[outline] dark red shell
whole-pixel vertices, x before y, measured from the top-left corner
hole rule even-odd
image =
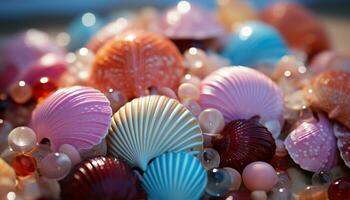
[[[276,145],[271,133],[262,125],[257,121],[253,119],[247,120],[241,119],[239,120],[235,120],[226,125],[222,133],[222,137],[213,140],[213,145],[215,149],[219,152],[221,161],[220,164],[221,167],[231,167],[241,171],[243,170],[245,166],[252,162],[257,161],[264,161],[269,162],[275,153]]]
[[[236,200],[252,200],[251,196],[249,192],[237,191],[233,191],[235,192],[230,192],[230,193],[222,197],[214,198],[214,197],[210,199],[214,200],[230,200],[228,199]]]
[[[66,180],[61,184],[62,188],[62,198],[68,200],[94,200],[98,199],[111,200],[133,200],[138,198],[142,194],[138,180],[129,166],[125,163],[117,159],[101,156],[86,160],[79,164]]]
[[[350,179],[348,178],[340,178],[332,183],[329,187],[328,192],[328,196],[330,200],[343,200],[350,199]]]

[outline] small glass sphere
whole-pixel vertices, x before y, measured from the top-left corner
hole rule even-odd
[[[288,189],[284,188],[280,188],[276,190],[274,190],[270,193],[269,198],[271,200],[292,200],[292,194]]]
[[[23,179],[19,181],[19,187],[22,195],[24,199],[38,199],[40,196],[40,188],[36,180],[37,179],[29,178],[27,179]]]
[[[317,172],[313,174],[312,179],[312,185],[322,185],[320,186],[324,185],[326,186],[330,184],[331,184],[332,180],[332,174],[326,171],[321,171],[319,172],[317,174]]]
[[[261,191],[257,190],[258,191],[253,191],[251,194],[251,198],[254,200],[267,200],[267,195],[265,191]]]
[[[178,91],[178,95],[181,100],[185,100],[187,99],[194,100],[198,100],[200,95],[200,93],[198,87],[190,83],[183,83],[179,86]]]
[[[242,178],[245,185],[248,189],[252,191],[259,190],[266,191],[270,191],[277,182],[278,180],[277,174],[274,168],[269,164],[265,162],[260,161],[256,161],[256,162],[251,163],[245,167],[242,174]]]
[[[120,92],[112,89],[109,89],[106,93],[105,91],[105,96],[107,97],[110,102],[110,104],[112,108],[113,112],[119,111],[117,110],[124,105],[127,101],[126,97]]]
[[[276,151],[275,155],[279,157],[284,157],[288,155],[288,152],[285,147],[284,143],[285,142],[279,139],[276,139],[275,141],[276,147]]]
[[[299,200],[316,200],[314,199],[321,200],[328,200],[328,197],[327,188],[326,188],[322,186],[307,186],[303,191],[298,194],[299,196]]]
[[[165,87],[159,87],[161,88],[157,88],[157,91],[159,95],[163,95],[168,97],[170,98],[177,99],[177,95],[176,94],[171,88]]]
[[[230,191],[238,191],[240,187],[242,182],[242,178],[240,173],[236,170],[232,168],[228,167],[224,167],[223,169],[227,171],[230,174],[231,178],[231,184],[230,184],[231,186]]]
[[[181,81],[181,83],[189,83],[194,85],[198,87],[199,87],[199,86],[201,82],[200,78],[197,77],[197,76],[189,74],[186,74]]]
[[[30,156],[23,154],[17,156],[12,160],[11,164],[15,171],[17,176],[23,177],[32,175],[36,170],[36,163],[35,159]]]
[[[41,77],[38,82],[34,83],[33,88],[33,97],[39,102],[43,101],[44,99],[50,95],[50,94],[58,89],[58,87],[52,80],[47,77]]]
[[[200,159],[201,163],[205,170],[208,170],[219,167],[220,161],[220,156],[218,152],[215,149],[211,148],[206,148],[201,152]]]
[[[225,125],[224,118],[222,113],[216,109],[208,108],[210,109],[206,109],[199,114],[199,118],[198,116],[200,126],[203,132],[212,134],[216,133],[220,133],[223,129]]]
[[[278,138],[281,132],[282,127],[281,126],[280,122],[277,120],[272,120],[265,122],[263,125],[271,132],[272,136],[276,139]]]
[[[191,69],[193,68],[195,69],[199,69],[203,67],[206,63],[207,61],[207,57],[206,52],[198,48],[192,47],[193,48],[189,48],[184,54],[184,57],[186,61],[186,66]]]
[[[8,144],[7,139],[9,134],[13,128],[12,124],[9,122],[3,119],[0,119],[0,152],[4,151],[8,146]]]
[[[40,144],[36,146],[30,153],[31,156],[35,159],[36,159],[37,164],[38,162],[39,164],[41,160],[49,154],[52,153],[52,150],[49,145],[45,144]]]
[[[182,102],[182,103],[194,116],[198,116],[200,114],[201,110],[200,106],[195,100],[191,100],[187,99],[183,101]]]
[[[60,194],[61,188],[60,190],[60,185],[57,180],[48,179],[44,177],[40,177],[38,180],[38,183],[40,187],[40,191],[41,195],[43,198],[60,199]]]
[[[39,164],[39,169],[41,174],[47,178],[51,179],[60,180],[66,177],[70,171],[71,167],[72,167],[72,163],[68,156],[66,154],[62,153],[50,153],[52,154],[48,154],[44,159],[43,158]]]
[[[332,200],[341,200],[350,199],[350,179],[348,178],[342,178],[338,179],[331,184],[328,190],[329,199]]]
[[[272,190],[275,191],[279,190],[281,188],[289,188],[291,184],[291,180],[287,173],[283,172],[277,172],[278,180],[276,184],[274,186]]]
[[[59,147],[59,152],[66,154],[70,159],[72,163],[72,167],[73,166],[77,164],[81,161],[81,157],[77,149],[73,146],[69,144],[64,144]]]
[[[20,81],[14,84],[10,87],[9,93],[11,97],[14,101],[15,102],[19,104],[23,104],[25,103],[31,98],[32,94],[32,90],[31,86],[27,84],[27,83],[23,81]]]
[[[231,187],[231,176],[227,170],[215,168],[208,171],[207,170],[208,178],[208,183],[206,188],[206,192],[208,195],[218,197],[223,196],[229,192]]]
[[[36,143],[36,135],[34,131],[28,127],[23,127],[25,126],[21,127],[18,127],[12,130],[9,135],[8,138],[8,143],[9,147],[13,149],[14,151],[23,153],[26,152],[27,152],[34,148],[34,147]]]

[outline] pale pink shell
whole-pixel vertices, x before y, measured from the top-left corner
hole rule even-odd
[[[32,117],[31,126],[37,135],[38,143],[45,138],[50,140],[51,146],[56,152],[62,144],[69,144],[73,146],[78,150],[91,148],[93,146],[101,142],[102,139],[106,136],[111,120],[112,112],[109,101],[102,93],[95,89],[88,87],[75,86],[75,87],[60,89],[50,96],[43,102],[37,106],[33,112]]]
[[[318,113],[318,118],[314,117],[310,119],[304,121],[295,129],[288,135],[285,141],[285,145],[288,152],[291,157],[295,163],[299,164],[302,169],[314,172],[318,172],[322,170],[329,170],[335,166],[336,166],[338,159],[338,152],[336,144],[336,139],[333,133],[332,125],[324,115]]]
[[[338,125],[335,125],[333,131],[334,129],[334,133],[337,139],[337,145],[340,152],[340,155],[342,159],[343,159],[346,165],[350,168],[350,132],[346,129]]]
[[[265,75],[253,69],[240,66],[234,66],[232,67],[228,67],[222,68],[214,72],[202,81],[201,86],[200,104],[202,109],[210,108],[214,108],[222,112],[226,123],[238,119],[248,119],[254,116],[259,116],[263,123],[272,120],[277,120],[282,121],[283,107],[283,101],[281,92],[275,83]]]

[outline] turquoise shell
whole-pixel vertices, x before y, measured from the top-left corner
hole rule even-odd
[[[179,153],[167,153],[160,156],[151,162],[144,174],[142,182],[143,188],[147,192],[149,200],[197,200],[203,195],[207,184],[207,174],[200,162],[196,157],[186,153],[181,152]]]

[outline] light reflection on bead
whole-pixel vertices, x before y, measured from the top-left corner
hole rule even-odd
[[[200,114],[201,110],[200,106],[196,101],[188,99],[187,99],[183,101],[182,100],[182,104],[195,116],[198,116]]]
[[[34,147],[36,143],[36,135],[34,131],[28,127],[23,127],[18,127],[12,130],[10,133],[8,137],[8,141],[9,147],[11,147],[14,151],[23,153],[29,151],[34,148]]]
[[[184,83],[180,85],[178,89],[178,95],[181,100],[189,99],[192,100],[198,100],[199,98],[200,93],[198,87],[195,86],[195,85],[188,83]]]
[[[208,183],[206,189],[206,193],[210,195],[211,196],[219,197],[224,195],[228,193],[230,191],[231,185],[231,176],[227,170],[215,168],[208,171],[207,170],[208,176]]]
[[[201,163],[205,170],[208,170],[219,167],[220,161],[220,156],[218,152],[215,149],[211,148],[206,148],[201,152],[200,159]]]
[[[27,83],[23,81],[19,81],[19,82],[13,84],[10,88],[9,93],[11,97],[15,102],[19,104],[23,104],[25,103],[31,98],[32,94],[32,89],[30,85],[26,84]]]
[[[22,154],[17,156],[12,160],[11,164],[15,171],[17,176],[23,177],[32,175],[36,170],[36,163],[35,159],[30,156]]]
[[[242,174],[242,178],[245,185],[248,189],[252,191],[257,190],[270,191],[276,183],[277,183],[278,179],[276,172],[273,167],[269,164],[264,162],[258,161],[251,163],[245,167]]]
[[[307,186],[303,191],[298,194],[299,196],[299,200],[316,200],[314,199],[321,200],[328,200],[328,197],[327,188],[320,186]]]
[[[231,179],[231,184],[230,182],[231,188],[230,186],[230,191],[238,191],[240,187],[242,182],[242,178],[240,173],[236,170],[232,168],[228,167],[224,167],[223,169],[227,171],[230,175]]]
[[[59,152],[66,154],[70,159],[72,163],[72,167],[73,166],[77,164],[81,161],[81,158],[79,153],[77,149],[73,146],[69,144],[64,144],[59,147]]]
[[[115,112],[127,102],[127,100],[125,96],[120,92],[112,89],[109,89],[106,93],[105,91],[105,96],[107,97],[110,102],[110,104],[112,108],[113,112]]]
[[[318,172],[317,174],[317,172],[313,174],[312,179],[312,184],[315,185],[322,185],[320,186],[324,185],[326,186],[330,184],[331,184],[332,180],[332,174],[326,171],[322,171]]]
[[[210,109],[206,109],[199,114],[199,118],[198,116],[200,126],[203,132],[207,133],[214,134],[220,133],[223,129],[225,125],[224,118],[222,113],[216,109],[208,108]]]
[[[39,164],[39,170],[41,174],[47,178],[51,179],[60,180],[66,177],[70,171],[71,167],[72,167],[72,163],[70,159],[66,154],[60,153],[49,153],[44,159],[43,158]]]

